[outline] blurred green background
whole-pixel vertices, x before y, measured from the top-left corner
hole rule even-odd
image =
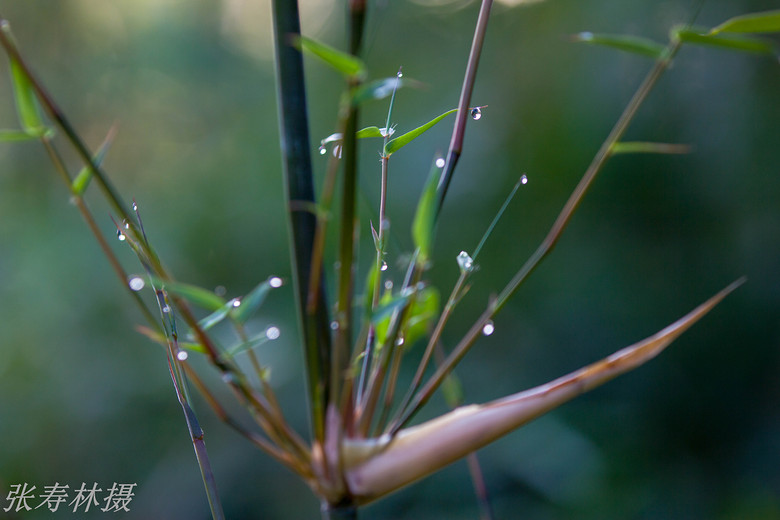
[[[610,161],[558,246],[496,321],[496,333],[478,343],[458,369],[468,402],[481,402],[540,384],[658,331],[743,274],[750,280],[651,364],[574,401],[479,452],[497,518],[780,519],[780,66],[771,58],[686,46],[643,107],[626,138],[692,144],[695,152],[685,156],[622,156]],[[115,122],[119,133],[104,165],[124,197],[137,199],[149,237],[177,278],[211,288],[224,285],[228,298],[244,294],[269,275],[290,276],[278,141],[268,0],[26,1],[0,2],[26,58],[90,146],[96,148]],[[138,483],[128,518],[206,519],[208,508],[182,414],[171,386],[163,351],[133,330],[143,319],[113,274],[37,142],[0,145],[0,518],[36,519],[72,513],[2,512],[11,484],[33,485]],[[464,152],[441,219],[431,280],[446,295],[457,277],[456,253],[473,249],[507,193],[523,172],[529,177],[481,254],[475,285],[444,336],[449,347],[537,246],[650,64],[644,58],[569,43],[568,35],[582,31],[636,34],[664,41],[672,24],[688,21],[698,1],[552,0],[526,5],[496,2],[472,103],[487,106],[481,121],[469,123]],[[455,106],[479,3],[465,0],[370,1],[366,58],[372,78],[391,76],[400,67],[427,88],[398,92],[393,122],[404,132]],[[196,400],[227,518],[318,518],[318,503],[303,484],[222,424]],[[408,226],[431,160],[449,144],[450,120],[392,157],[388,207],[393,233],[389,272],[397,282],[402,274],[398,259],[412,247]],[[466,464],[458,463],[364,510],[363,518],[478,518]],[[308,430],[290,284],[272,294],[250,328],[279,325],[283,337],[260,350],[291,421],[301,433]],[[319,63],[307,61],[312,144],[333,132],[341,79]],[[304,33],[343,48],[344,2],[302,1]],[[774,0],[707,0],[697,22],[710,27],[734,15],[778,7]],[[378,196],[378,143],[363,142],[361,184],[372,208]],[[6,67],[0,81],[0,128],[17,126]],[[87,199],[107,236],[115,234],[108,209],[92,187]],[[386,101],[366,106],[361,124],[384,126]],[[363,265],[370,260],[370,210],[362,213]],[[141,270],[129,249],[112,239],[129,272]],[[209,368],[196,363],[219,393],[230,401]],[[446,409],[438,399],[421,414],[427,417]],[[326,160],[314,153],[318,179]],[[66,152],[73,171],[81,166]]]

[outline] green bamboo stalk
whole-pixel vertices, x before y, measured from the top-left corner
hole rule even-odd
[[[291,36],[301,34],[297,0],[274,0],[272,4],[277,76],[277,90],[281,144],[290,233],[291,260],[300,328],[303,340],[311,421],[314,437],[322,441],[324,434],[324,416],[330,385],[330,366],[331,362],[329,324],[323,286],[318,288],[318,296],[315,307],[306,305],[312,266],[312,250],[316,227],[316,217],[309,212],[294,209],[293,202],[315,203],[310,150],[302,54],[289,44]]]

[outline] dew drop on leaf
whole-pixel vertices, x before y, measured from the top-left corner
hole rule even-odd
[[[126,240],[126,236],[123,234],[121,230],[117,230],[117,236],[119,241],[124,241]]]
[[[528,183],[528,179],[526,175],[522,175],[520,179],[520,183],[524,185]]]
[[[274,276],[269,279],[269,285],[273,288],[278,288],[282,286],[283,284],[283,280],[278,277]]]

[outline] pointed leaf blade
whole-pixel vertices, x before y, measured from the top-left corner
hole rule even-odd
[[[265,300],[272,287],[269,280],[264,281],[259,284],[248,294],[242,299],[240,305],[232,310],[231,317],[240,323],[245,323],[259,308]]]
[[[90,166],[85,166],[74,179],[72,183],[72,190],[75,195],[82,195],[88,186],[94,172]],[[93,159],[96,166],[101,166],[115,135],[114,128],[112,128],[108,133]]]
[[[433,241],[437,197],[436,197],[439,180],[442,170],[434,165],[430,173],[418,204],[412,227],[412,235],[415,246],[419,251],[418,262],[424,264],[430,257]]]
[[[415,129],[389,141],[385,146],[384,153],[388,156],[396,152],[401,148],[409,143],[427,131],[449,115],[455,113],[459,109],[452,109],[440,115],[423,125]]]
[[[691,152],[691,146],[682,144],[647,142],[618,142],[613,145],[610,151],[611,155],[626,154],[686,154]]]
[[[29,133],[24,131],[16,130],[0,130],[0,142],[15,142],[33,140],[39,139],[39,135]]]
[[[571,40],[574,42],[604,46],[656,59],[663,57],[666,51],[666,47],[650,39],[635,36],[627,35],[597,34],[590,32],[582,32],[572,36]]]
[[[334,69],[348,77],[353,77],[362,78],[365,74],[365,66],[362,60],[356,57],[338,50],[332,47],[307,37],[303,36],[296,36],[293,44],[298,48],[315,56]]]
[[[676,38],[685,43],[723,48],[731,50],[764,54],[774,54],[774,47],[770,42],[759,39],[746,37],[741,35],[717,34],[709,35],[690,29],[684,28],[677,28],[672,30],[672,37]]]
[[[155,287],[161,288],[179,297],[183,298],[200,307],[213,312],[219,310],[227,304],[223,298],[208,290],[194,285],[184,283],[165,280],[152,275],[151,280]]]
[[[780,32],[780,10],[771,10],[767,11],[747,14],[734,17],[713,28],[709,33],[714,35],[722,32],[737,33],[767,33]]]

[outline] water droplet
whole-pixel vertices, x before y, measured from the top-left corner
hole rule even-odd
[[[266,337],[270,340],[274,340],[279,338],[281,333],[280,329],[278,327],[274,326],[269,326],[266,330]]]
[[[392,290],[393,286],[393,282],[389,280],[384,283],[385,290]]]
[[[145,283],[143,279],[139,277],[133,277],[129,280],[128,284],[130,289],[134,291],[139,291],[143,289],[145,285]]]
[[[121,230],[117,230],[117,236],[119,241],[124,241],[126,240],[126,236],[123,234]]]
[[[404,337],[400,337],[396,339],[395,344],[396,346],[400,346],[404,345],[405,341]]]
[[[225,295],[227,291],[225,286],[220,285],[216,287],[215,287],[214,291],[216,295],[220,296],[224,296]]]
[[[526,184],[528,183],[528,179],[526,175],[522,175],[520,179],[521,184],[525,185]]]
[[[335,331],[339,329],[339,325],[337,321],[336,322],[335,320],[330,323],[330,328]]]
[[[280,278],[275,276],[269,279],[269,285],[273,288],[278,288],[282,286],[284,281]]]
[[[166,305],[162,307],[162,312],[165,313],[169,313],[171,310],[170,306]]]
[[[183,350],[179,350],[176,356],[179,361],[184,361],[188,359],[188,354],[187,352]]]
[[[124,220],[123,221],[123,225],[125,229],[129,229],[130,228],[130,224],[128,220],[126,219]]]
[[[493,322],[489,319],[484,325],[482,329],[482,334],[485,336],[490,336],[495,331],[495,327]]]
[[[443,168],[445,165],[446,164],[445,159],[440,157],[441,158],[436,159],[435,163],[436,167],[441,168]]]
[[[240,306],[241,304],[241,303],[240,299],[236,298],[237,299],[233,299],[231,303],[232,307],[236,308]]]
[[[579,34],[579,38],[583,41],[589,41],[593,40],[594,36],[592,32],[582,32]]]
[[[381,266],[380,270],[383,271],[383,272],[388,270],[388,265],[387,263],[383,261]]]
[[[134,201],[132,205],[132,207],[133,211],[137,211],[138,209],[138,207],[135,201]]]
[[[318,149],[320,155],[325,155],[327,152],[325,145],[320,145]]]
[[[480,107],[476,107],[471,110],[471,116],[473,120],[477,120],[481,119],[482,115],[481,109]]]
[[[400,78],[404,77],[403,76],[403,74],[401,70],[400,69],[397,73],[397,77]]]
[[[467,252],[461,251],[457,257],[457,262],[460,268],[461,272],[471,272],[474,268],[474,264],[473,260]]]

